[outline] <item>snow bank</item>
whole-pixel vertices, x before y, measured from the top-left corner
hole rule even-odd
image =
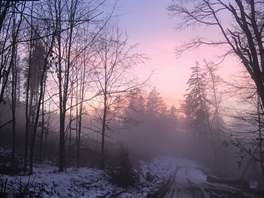
[[[142,161],[140,162],[140,166],[144,175],[148,174],[146,173],[148,172],[160,179],[168,178],[173,174],[176,169],[175,159],[168,157],[163,156],[161,157],[157,157],[152,161],[148,163]]]
[[[85,168],[75,169],[68,169],[65,173],[57,172],[55,166],[46,165],[42,165],[35,168],[35,173],[30,176],[18,176],[14,177],[2,175],[2,179],[8,179],[7,188],[7,192],[9,192],[11,197],[18,191],[22,191],[19,189],[24,185],[24,186],[28,184],[30,193],[34,194],[34,196],[47,197],[92,197],[103,196],[109,194],[119,187],[115,187],[108,182],[108,178],[107,174],[103,171],[96,169],[89,169]]]
[[[126,188],[122,188],[115,185],[110,182],[109,175],[105,171],[97,169],[91,168],[82,168],[78,169],[70,168],[63,172],[58,172],[56,166],[49,164],[42,164],[34,167],[34,174],[30,176],[14,176],[0,175],[0,183],[5,181],[7,179],[6,191],[9,197],[14,197],[25,190],[27,194],[33,197],[82,197],[90,198],[107,197],[115,196],[122,198],[127,198],[146,197],[147,195],[152,189],[155,183],[146,181],[145,177],[141,176],[139,183],[135,186]]]
[[[82,168],[78,169],[70,168],[65,172],[58,172],[56,166],[49,164],[45,164],[39,165],[34,168],[34,175],[30,176],[18,176],[14,177],[12,176],[0,175],[3,181],[8,180],[6,192],[8,192],[10,197],[14,197],[17,192],[22,192],[26,185],[28,185],[29,192],[26,192],[36,197],[85,197],[89,198],[108,197],[133,198],[142,197],[147,197],[148,193],[156,189],[160,188],[161,184],[174,176],[175,176],[175,179],[187,180],[188,179],[193,182],[203,182],[207,177],[199,170],[199,166],[194,162],[182,159],[174,159],[170,157],[158,157],[150,162],[146,162],[140,161],[138,169],[141,171],[140,182],[135,186],[127,188],[122,188],[115,185],[110,182],[110,179],[106,172],[98,169],[90,168]],[[148,174],[152,176],[152,180],[145,179]]]
[[[187,179],[193,182],[206,182],[206,180],[207,176],[203,173],[200,167],[200,165],[193,161],[185,159],[174,158],[163,156],[162,157],[158,157],[153,160],[153,162],[147,163],[145,163],[141,162],[141,166],[143,169],[143,171],[146,175],[146,172],[150,172],[151,174],[155,175],[160,178],[168,178],[174,174],[175,172],[176,174],[175,176],[178,181],[180,179],[187,180]]]

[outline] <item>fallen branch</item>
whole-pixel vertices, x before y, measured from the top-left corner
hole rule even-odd
[[[0,129],[7,125],[8,124],[10,124],[13,120],[13,119],[9,121],[0,126]]]

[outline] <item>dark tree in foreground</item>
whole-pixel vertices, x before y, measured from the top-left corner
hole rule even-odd
[[[232,144],[240,150],[240,157],[237,163],[238,167],[243,167],[242,171],[241,178],[244,178],[248,172],[252,171],[252,167],[259,179],[264,178],[264,151],[263,132],[264,122],[263,111],[263,107],[259,96],[256,92],[256,88],[254,84],[251,80],[249,76],[244,74],[236,78],[236,81],[233,83],[228,83],[229,87],[231,96],[239,96],[237,102],[240,107],[231,111],[230,116],[233,122],[232,125],[227,128],[231,133],[230,140]]]
[[[172,0],[172,3],[169,5],[168,10],[173,16],[181,17],[182,20],[178,27],[178,29],[192,27],[200,27],[204,26],[213,30],[218,30],[218,31],[222,37],[209,40],[198,38],[188,43],[184,44],[179,52],[182,52],[191,48],[198,47],[202,45],[219,46],[227,46],[228,48],[223,57],[230,54],[235,54],[240,60],[254,82],[256,86],[257,91],[260,96],[262,104],[264,104],[264,80],[263,76],[264,68],[264,46],[263,42],[264,30],[264,1],[260,0],[250,0],[246,1],[238,0],[195,0],[191,1],[181,0]]]

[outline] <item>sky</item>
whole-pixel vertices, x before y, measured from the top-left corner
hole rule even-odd
[[[211,31],[207,31],[195,29],[186,30],[180,32],[176,30],[176,24],[179,19],[170,17],[166,8],[170,4],[171,0],[119,0],[116,9],[117,16],[116,19],[122,30],[125,31],[128,36],[130,44],[140,44],[136,47],[137,52],[143,53],[147,55],[149,59],[143,64],[137,66],[136,71],[140,79],[144,80],[153,72],[149,83],[158,90],[165,101],[168,105],[175,104],[177,107],[182,102],[185,94],[188,87],[186,83],[191,74],[190,68],[196,64],[196,61],[201,62],[205,59],[208,61],[218,61],[223,49],[218,49],[205,47],[190,51],[177,58],[175,51],[176,47],[198,36],[209,37],[216,37],[218,33]],[[222,63],[219,73],[222,77],[227,78],[238,71],[239,67],[239,63],[234,57],[230,57]]]

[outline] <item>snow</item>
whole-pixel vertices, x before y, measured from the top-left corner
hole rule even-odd
[[[171,175],[172,175],[175,170],[176,166],[175,163],[175,159],[169,157],[161,156],[163,157],[158,157],[154,158],[154,160],[148,163],[141,161],[141,167],[144,174],[146,174],[146,172],[150,172],[151,174],[156,176],[159,178],[167,178]]]
[[[258,185],[256,180],[250,180],[249,183],[250,188],[252,189],[256,189]]]
[[[133,187],[123,188],[115,185],[110,182],[110,177],[105,171],[93,168],[81,168],[77,169],[73,168],[69,168],[64,172],[58,172],[56,166],[48,163],[45,163],[41,165],[37,165],[34,169],[34,174],[30,176],[12,176],[0,175],[3,182],[6,178],[8,180],[7,187],[7,191],[12,198],[15,192],[25,184],[29,184],[29,189],[35,196],[44,197],[86,197],[90,198],[103,197],[110,197],[114,195],[121,198],[138,197],[147,197],[148,193],[157,189],[166,181],[174,175],[176,180],[182,182],[189,180],[193,182],[206,182],[206,176],[199,168],[198,164],[192,161],[183,159],[176,159],[169,157],[164,156],[160,157],[157,157],[150,162],[139,161],[139,166],[141,173],[139,184]],[[154,178],[150,181],[146,179],[146,175],[150,174]]]
[[[193,161],[185,159],[174,158],[163,156],[162,157],[158,157],[153,160],[153,162],[146,164],[143,163],[142,166],[144,170],[144,171],[148,171],[154,175],[158,176],[160,178],[168,178],[175,172],[176,172],[176,176],[177,181],[185,181],[189,180],[195,183],[201,183],[206,182],[207,178],[207,177],[202,171],[201,166],[197,163]]]
[[[182,181],[186,180],[186,181],[188,180],[194,183],[201,183],[206,182],[207,176],[203,174],[200,170],[194,168],[184,167],[185,168],[180,168],[177,172],[176,178],[177,176],[177,181]]]
[[[139,183],[137,186],[131,187],[125,189],[115,185],[110,182],[109,175],[104,171],[99,169],[91,168],[81,168],[77,169],[73,168],[69,168],[64,172],[58,172],[56,166],[48,164],[42,164],[34,167],[34,174],[30,176],[14,176],[0,175],[2,181],[8,180],[6,192],[8,192],[10,197],[14,196],[16,191],[17,193],[21,187],[29,184],[29,189],[35,196],[44,197],[86,197],[90,198],[103,197],[110,197],[111,195],[118,194],[120,198],[135,197],[146,197],[149,191],[151,191],[153,186],[159,182],[155,181],[154,183],[146,181],[142,175]],[[141,172],[144,172],[143,168]]]
[[[8,183],[7,187],[9,192],[11,192],[18,188],[21,183],[27,184],[28,182],[30,185],[30,190],[34,191],[34,193],[42,197],[58,196],[59,197],[82,197],[80,196],[89,197],[94,197],[106,195],[113,191],[114,188],[118,190],[118,187],[115,187],[109,183],[108,176],[104,171],[97,169],[86,168],[74,169],[73,168],[69,169],[65,172],[57,172],[55,167],[50,165],[45,164],[35,167],[35,173],[30,176],[19,176],[15,177],[7,176],[3,176],[3,179],[8,179]]]
[[[202,170],[198,164],[192,161],[184,159],[178,159],[176,163],[177,163],[177,174],[176,172],[177,181],[182,180],[182,181],[187,180],[191,181],[193,183],[205,183],[207,180],[207,175],[204,174]]]

